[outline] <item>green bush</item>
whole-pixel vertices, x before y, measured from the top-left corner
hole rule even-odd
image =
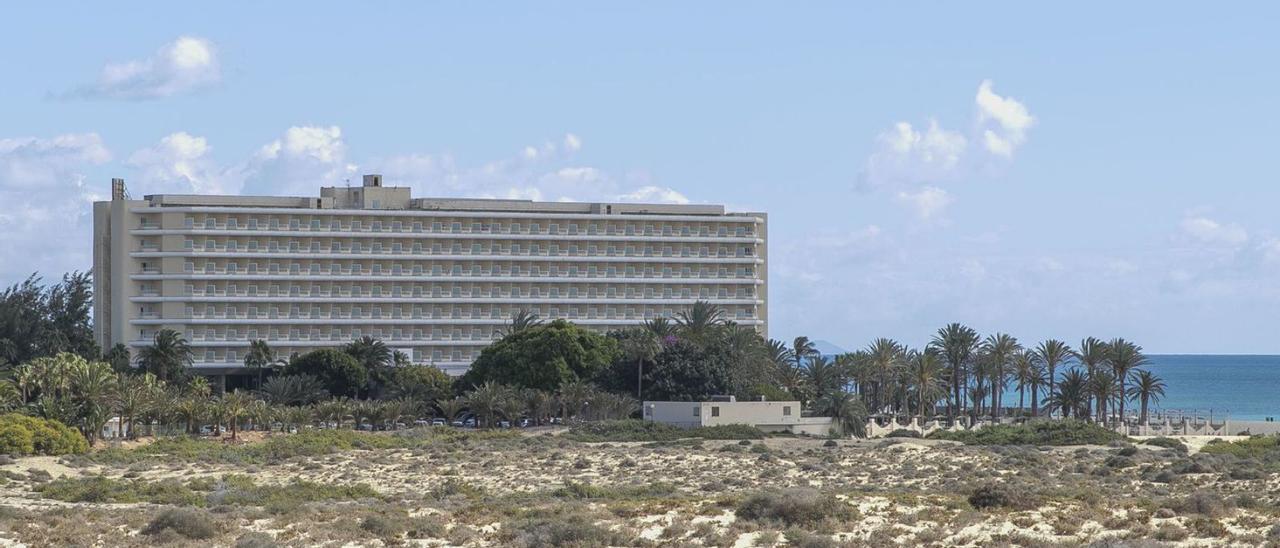
[[[1173,438],[1163,437],[1155,437],[1139,442],[1143,444],[1171,449],[1184,454],[1189,451],[1188,447],[1181,441]]]
[[[853,508],[846,502],[810,489],[791,489],[787,491],[758,493],[748,497],[738,504],[736,511],[737,517],[745,520],[756,521],[770,520],[779,521],[788,526],[801,526],[812,525],[828,519],[844,520],[853,516]]]
[[[574,426],[564,435],[569,439],[582,442],[640,442],[671,441],[688,438],[695,438],[720,440],[761,439],[766,435],[757,428],[746,425],[724,425],[686,429],[662,423],[633,419],[591,422]]]
[[[887,438],[922,438],[921,434],[917,431],[905,429],[896,429],[884,436]]]
[[[566,481],[564,486],[554,491],[553,495],[560,498],[581,499],[617,499],[628,500],[640,498],[666,497],[675,492],[675,487],[671,484],[663,482],[651,483],[635,486],[618,486],[604,487],[582,482],[571,481]]]
[[[60,478],[41,485],[35,489],[45,498],[69,502],[112,503],[137,503],[141,502],[171,505],[200,505],[203,501],[202,497],[181,483],[173,480],[150,482],[138,480],[115,480],[101,476],[90,476],[74,478]]]
[[[957,441],[970,445],[1047,445],[1054,446],[1091,444],[1096,445],[1105,445],[1111,442],[1125,440],[1124,436],[1111,430],[1088,422],[1073,420],[1061,420],[1059,421],[1038,421],[1020,425],[1000,425],[983,427],[973,430],[952,432],[948,431],[937,431],[929,435],[929,439],[937,439]]]
[[[967,500],[972,507],[979,510],[991,508],[1019,508],[1029,506],[1028,499],[1001,485],[989,484],[978,487],[968,496]]]
[[[0,415],[0,453],[19,455],[44,455],[53,456],[88,452],[88,443],[79,432],[58,421],[27,416],[15,413]]]
[[[243,464],[275,462],[297,457],[313,457],[345,451],[402,448],[408,449],[421,448],[437,444],[463,443],[474,440],[519,439],[521,434],[510,431],[480,431],[474,432],[445,427],[433,427],[398,431],[394,433],[320,429],[308,430],[293,434],[271,436],[264,441],[239,445],[229,445],[213,440],[182,436],[158,439],[154,443],[131,449],[112,448],[96,452],[89,457],[96,462],[123,464],[155,459],[175,461]]]
[[[146,535],[156,535],[171,531],[183,537],[200,540],[212,538],[218,534],[218,529],[212,517],[204,512],[186,509],[168,509],[161,512],[144,527],[141,532]]]
[[[1274,436],[1255,436],[1247,439],[1233,442],[1224,442],[1217,439],[1201,448],[1201,453],[1220,455],[1232,455],[1239,458],[1262,458],[1280,449],[1280,437]]]

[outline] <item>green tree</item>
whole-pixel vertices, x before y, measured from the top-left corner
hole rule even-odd
[[[1064,374],[1058,386],[1058,391],[1047,398],[1048,409],[1060,411],[1065,419],[1074,416],[1079,419],[1087,418],[1089,406],[1089,381],[1086,374],[1077,369],[1071,369]]]
[[[307,374],[298,374],[296,375],[282,375],[274,376],[264,382],[258,392],[265,401],[277,405],[308,405],[327,398],[330,394],[324,383],[315,376]]]
[[[841,433],[861,438],[866,436],[866,426],[868,419],[868,412],[863,402],[854,395],[841,391],[837,391],[828,394],[816,402],[814,412],[821,416],[830,416],[833,420],[833,424]]]
[[[934,407],[937,401],[946,397],[948,391],[945,382],[946,367],[936,351],[926,349],[925,351],[910,351],[907,356],[906,366],[910,384],[915,389],[918,408],[917,414],[923,418],[928,416],[927,411]]]
[[[446,397],[452,393],[453,378],[434,366],[414,364],[396,368],[392,374],[392,380],[388,391],[394,397],[429,402]]]
[[[617,338],[622,356],[629,362],[636,364],[636,393],[638,399],[643,399],[643,388],[644,366],[645,362],[654,360],[661,351],[662,346],[657,337],[651,331],[641,328],[632,328],[621,332]]]
[[[70,359],[74,361],[70,367],[70,389],[71,399],[76,411],[78,427],[90,445],[97,439],[106,423],[112,416],[112,404],[116,389],[116,375],[109,365],[101,362],[88,362],[76,354],[59,354],[58,359]]]
[[[271,349],[267,341],[260,339],[250,341],[249,350],[244,359],[244,364],[246,368],[257,372],[257,385],[260,389],[262,386],[264,372],[268,369],[275,370],[284,366],[286,362],[277,355],[275,351]]]
[[[930,347],[937,349],[950,369],[949,376],[953,391],[948,403],[949,415],[953,421],[963,410],[964,400],[962,388],[965,384],[966,370],[971,364],[973,356],[979,345],[979,335],[975,330],[959,323],[952,323],[938,330],[930,343]]]
[[[102,355],[102,361],[109,364],[113,370],[119,373],[129,373],[133,372],[132,361],[131,354],[127,346],[122,343],[118,343]]]
[[[995,420],[999,419],[1002,407],[1001,400],[1006,381],[1008,369],[1015,354],[1020,351],[1021,347],[1015,338],[1007,334],[999,333],[990,336],[985,340],[983,346],[990,359],[991,368],[990,372],[991,392],[991,401],[992,415]]]
[[[135,418],[146,413],[156,400],[160,385],[153,375],[146,373],[139,375],[131,375],[127,373],[117,373],[117,388],[113,400],[115,410],[121,420],[121,433],[131,439],[137,438],[134,423]]]
[[[192,351],[188,342],[179,332],[169,329],[161,329],[155,335],[151,345],[141,348],[136,359],[142,370],[154,374],[159,381],[166,382],[177,380],[184,377],[188,368],[193,364]]]
[[[726,320],[723,309],[706,301],[697,300],[688,310],[678,312],[676,322],[682,335],[697,340],[701,340],[709,335],[716,328],[724,325]]]
[[[231,431],[231,439],[236,441],[238,434],[238,428],[241,420],[249,410],[255,400],[248,392],[240,390],[225,394],[224,393],[220,399],[222,414],[222,418],[226,420]]]
[[[316,377],[330,394],[356,396],[365,385],[368,379],[368,373],[365,367],[349,354],[333,349],[318,349],[299,356],[288,364],[284,371],[284,375],[310,375]]]
[[[511,386],[554,390],[564,383],[582,379],[590,379],[613,363],[620,355],[617,342],[610,338],[581,328],[565,320],[556,320],[543,325],[527,328],[497,341],[482,350],[480,356],[460,381],[461,386],[478,386],[488,382],[496,382]]]
[[[713,346],[705,347],[691,340],[682,339],[665,346],[645,375],[646,393],[649,400],[688,401],[699,400],[711,395],[730,394],[734,386],[732,357]]]
[[[1035,350],[1037,356],[1046,368],[1048,385],[1048,394],[1051,398],[1056,388],[1056,373],[1058,366],[1066,364],[1074,355],[1072,349],[1065,342],[1055,339],[1050,339],[1040,343]]]
[[[506,400],[513,398],[511,388],[488,381],[477,387],[465,396],[468,409],[477,416],[477,420],[483,427],[491,427],[495,416],[499,415]]]
[[[1140,370],[1133,372],[1132,377],[1134,384],[1128,387],[1128,397],[1140,401],[1140,424],[1147,424],[1149,403],[1158,402],[1165,394],[1166,385],[1162,379],[1147,370]]]
[[[495,335],[499,338],[503,338],[520,332],[526,329],[539,326],[544,323],[537,313],[525,309],[521,309],[512,314],[508,322],[501,328],[495,331]]]
[[[1122,338],[1115,338],[1108,343],[1108,351],[1107,361],[1118,384],[1119,396],[1119,405],[1118,412],[1122,419],[1125,412],[1125,406],[1127,398],[1127,380],[1133,372],[1146,364],[1148,360],[1142,351],[1142,347]]]

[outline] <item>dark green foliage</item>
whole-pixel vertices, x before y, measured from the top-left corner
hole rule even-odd
[[[985,427],[974,430],[954,432],[938,431],[929,435],[929,439],[938,439],[959,441],[969,445],[1048,445],[1052,446],[1093,444],[1102,445],[1126,439],[1121,434],[1097,425],[1083,421],[1069,420],[1059,421],[1037,421],[1022,425],[1001,425]]]
[[[270,403],[280,405],[306,405],[314,403],[328,397],[329,392],[325,385],[315,376],[307,374],[297,374],[295,375],[284,375],[272,377],[263,382],[258,392],[264,400]]]
[[[40,278],[34,273],[21,283],[9,287],[0,292],[0,366],[21,364],[39,357],[50,357],[62,352],[71,352],[91,361],[99,358],[99,350],[95,342],[91,325],[92,276],[84,272],[73,272],[63,276],[60,283],[42,287]]]
[[[620,350],[615,340],[577,326],[565,320],[556,320],[549,323],[525,328],[508,335],[485,348],[470,369],[458,382],[461,388],[473,388],[489,381],[518,388],[534,388],[544,390],[555,390],[563,384],[579,380],[589,380],[618,358]]]
[[[885,435],[886,438],[922,438],[921,434],[917,431],[905,429],[897,429]]]
[[[1146,445],[1148,445],[1172,449],[1178,452],[1185,454],[1189,451],[1188,447],[1181,441],[1173,438],[1163,437],[1156,437],[1139,442]]]
[[[355,396],[365,385],[369,376],[365,366],[346,353],[333,349],[318,349],[302,355],[290,361],[284,371],[284,375],[311,375],[318,379],[329,394]]]
[[[691,401],[703,399],[709,395],[732,394],[732,366],[729,355],[713,344],[703,345],[693,341],[682,339],[666,345],[663,350],[645,372],[645,399],[671,401]]]
[[[1200,453],[1218,455],[1230,455],[1240,458],[1263,458],[1280,452],[1280,436],[1254,436],[1248,439],[1232,442],[1226,442],[1219,440],[1214,440],[1203,447]]]
[[[0,453],[15,455],[47,455],[52,456],[87,452],[89,447],[85,438],[77,431],[56,420],[39,418],[13,413],[0,415]]]
[[[453,378],[436,367],[421,365],[410,365],[394,369],[387,391],[393,396],[418,401],[431,402],[448,398],[452,393]]]
[[[1173,509],[1184,514],[1202,515],[1212,518],[1218,518],[1227,514],[1231,509],[1230,505],[1215,493],[1206,491],[1198,491],[1177,502],[1172,505]]]
[[[176,480],[166,480],[151,482],[140,480],[115,480],[100,476],[85,477],[56,479],[37,488],[43,497],[68,502],[111,503],[135,503],[142,502],[158,504],[190,506],[203,504],[203,497]]]
[[[560,498],[579,499],[610,499],[625,500],[641,498],[658,498],[670,496],[676,490],[674,485],[661,482],[651,483],[647,482],[640,485],[628,486],[600,486],[582,482],[571,481],[566,481],[564,486],[554,491],[553,495]]]
[[[978,487],[966,498],[970,505],[976,509],[1001,508],[1020,508],[1028,505],[1026,499],[1005,486],[993,484],[989,484]]]
[[[570,547],[587,548],[628,545],[631,540],[603,526],[595,524],[592,518],[579,512],[552,513],[541,511],[534,511],[523,517],[513,520],[500,530],[500,545],[522,548],[543,548]]]
[[[739,519],[754,521],[777,521],[789,526],[810,526],[829,519],[846,520],[852,516],[853,510],[849,503],[811,489],[792,489],[784,491],[758,493],[748,497],[737,505],[736,514]]]
[[[637,442],[670,441],[688,438],[694,438],[724,440],[747,439],[764,439],[764,433],[755,427],[744,425],[725,425],[685,429],[662,423],[632,419],[621,420],[591,422],[573,426],[565,436],[569,439],[584,442]]]
[[[210,539],[218,534],[218,529],[213,517],[202,511],[187,509],[167,509],[162,511],[143,528],[141,532],[145,535],[158,535],[169,531],[186,538],[199,540]]]

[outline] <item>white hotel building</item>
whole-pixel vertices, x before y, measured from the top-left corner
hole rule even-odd
[[[175,329],[191,342],[197,369],[216,376],[240,369],[250,340],[264,339],[282,355],[341,345],[361,336],[373,336],[408,354],[416,362],[433,364],[452,374],[461,374],[515,312],[525,309],[546,318],[563,318],[600,332],[637,325],[650,318],[672,317],[700,299],[719,305],[731,320],[767,333],[767,277],[766,214],[725,212],[723,206],[537,202],[517,200],[411,198],[409,188],[383,187],[379,175],[366,175],[360,187],[322,187],[319,197],[152,195],[140,200],[127,199],[122,180],[113,181],[112,201],[94,203],[95,329],[103,349],[124,342],[134,354],[162,329]]]

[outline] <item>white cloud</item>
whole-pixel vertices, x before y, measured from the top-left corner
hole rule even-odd
[[[945,210],[954,200],[945,190],[931,186],[927,186],[916,192],[910,192],[902,191],[897,194],[897,200],[912,209],[916,216],[922,220],[926,220],[934,218]]]
[[[999,156],[1010,157],[1016,148],[1026,140],[1026,133],[1035,123],[1035,119],[1024,105],[1011,97],[1002,97],[992,91],[992,81],[984,80],[979,87],[975,100],[978,110],[978,124],[995,123],[995,129],[983,129],[983,142],[988,151]]]
[[[237,181],[232,180],[216,166],[208,154],[212,150],[205,138],[191,135],[185,132],[177,132],[162,138],[156,145],[136,151],[129,157],[127,164],[140,170],[138,177],[130,181],[131,187],[138,191],[148,193],[231,194],[239,190]]]
[[[690,202],[687,197],[671,188],[655,186],[645,186],[628,193],[617,196],[617,201],[628,202],[653,203],[663,203],[686,204]]]
[[[582,142],[580,138],[574,134],[570,133],[565,135],[563,142],[564,146],[567,151],[574,152],[580,150],[582,146]]]
[[[342,130],[337,126],[294,126],[285,131],[283,136],[262,146],[257,153],[240,171],[239,177],[244,181],[241,193],[250,194],[310,196],[317,194],[319,186],[338,186],[357,175],[358,167],[345,161],[346,146],[342,138]]]
[[[216,48],[211,41],[197,37],[183,36],[163,46],[150,58],[108,64],[103,68],[95,84],[83,87],[72,95],[119,99],[152,99],[192,92],[215,84],[221,80],[221,71]]]
[[[90,269],[91,202],[100,198],[85,182],[87,169],[108,162],[113,156],[96,133],[62,135],[51,138],[27,137],[0,139],[0,204],[5,204],[0,219],[0,279],[16,281],[38,269],[51,278],[72,270]]]
[[[1183,220],[1179,226],[1182,234],[1194,242],[1210,245],[1218,245],[1232,247],[1240,246],[1248,241],[1248,233],[1243,227],[1237,224],[1225,224],[1203,217],[1190,217]]]
[[[898,122],[892,130],[883,133],[877,138],[878,148],[868,159],[862,177],[864,185],[877,186],[934,182],[952,178],[959,167],[967,146],[967,139],[959,133],[941,128],[936,121],[931,120],[925,131],[919,131],[907,122]]]
[[[930,120],[926,128],[920,129],[905,121],[898,122],[889,130],[877,136],[875,149],[869,156],[859,176],[859,186],[864,189],[883,186],[935,185],[980,174],[984,163],[982,154],[1007,159],[1012,157],[1016,149],[1026,141],[1027,133],[1035,123],[1035,119],[1024,105],[1013,98],[1003,97],[993,92],[991,80],[984,80],[979,86],[975,99],[976,121],[972,132],[968,135],[941,127],[936,120]],[[968,146],[970,142],[979,143],[975,151]]]

